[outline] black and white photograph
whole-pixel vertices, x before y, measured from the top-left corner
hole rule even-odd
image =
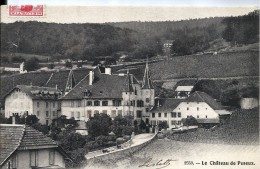
[[[136,2],[124,1],[91,1],[84,3],[80,0],[76,2],[58,1],[21,1],[13,0],[1,6],[0,109],[0,169],[163,169],[260,169],[259,122],[259,2],[254,0],[246,1],[239,0],[198,2],[184,0],[183,3],[169,0]]]

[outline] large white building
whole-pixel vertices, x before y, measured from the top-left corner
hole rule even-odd
[[[203,92],[196,91],[189,97],[185,99],[167,98],[161,99],[157,99],[155,105],[152,110],[150,116],[150,124],[154,126],[158,125],[161,121],[166,121],[169,127],[170,128],[174,128],[179,127],[183,125],[183,119],[187,118],[192,115],[197,121],[200,125],[205,126],[215,125],[221,123],[221,118],[226,119],[230,114],[230,112],[226,111],[221,105],[210,96]]]
[[[149,68],[147,62],[146,66],[142,84],[140,84],[132,74],[111,74],[111,68],[105,68],[105,71],[102,73],[98,67],[92,71],[74,87],[71,91],[61,98],[61,109],[62,115],[64,115],[68,118],[74,117],[77,120],[86,121],[92,116],[96,113],[105,113],[113,118],[119,115],[125,116],[129,115],[134,117],[134,119],[138,121],[143,120],[148,124],[150,115],[149,111],[154,105],[154,88],[151,81],[150,76]]]

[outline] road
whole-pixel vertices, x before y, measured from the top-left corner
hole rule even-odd
[[[137,135],[132,139],[132,142],[131,147],[141,144],[151,139],[154,135],[155,134],[149,133],[145,133]],[[86,159],[88,159],[98,156],[106,154],[107,153],[103,153],[102,150],[97,150],[99,151],[89,152],[89,153],[85,155]],[[129,143],[125,143],[123,144],[122,145],[122,149],[117,149],[117,147],[115,146],[108,148],[107,148],[110,152],[122,150],[126,148],[130,147]]]

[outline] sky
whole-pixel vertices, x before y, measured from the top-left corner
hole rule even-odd
[[[41,4],[45,4],[44,11],[44,17],[12,17],[8,16],[8,6],[1,6],[1,22],[8,23],[18,21],[27,21],[36,20],[42,22],[69,23],[95,23],[114,22],[137,21],[174,21],[190,19],[211,17],[220,16],[233,16],[244,15],[256,9],[259,9],[259,0],[73,0],[75,1],[67,0],[9,0],[8,5],[34,4],[32,5]]]
[[[232,7],[259,6],[259,0],[73,0],[75,1],[69,0],[8,0],[7,4],[37,4],[42,3],[50,5],[60,5],[91,6],[170,6],[211,6],[228,7],[226,6]]]

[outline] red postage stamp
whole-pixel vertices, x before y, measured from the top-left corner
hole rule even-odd
[[[9,16],[44,16],[44,5],[19,5],[21,6],[15,5],[10,5],[9,8]]]

